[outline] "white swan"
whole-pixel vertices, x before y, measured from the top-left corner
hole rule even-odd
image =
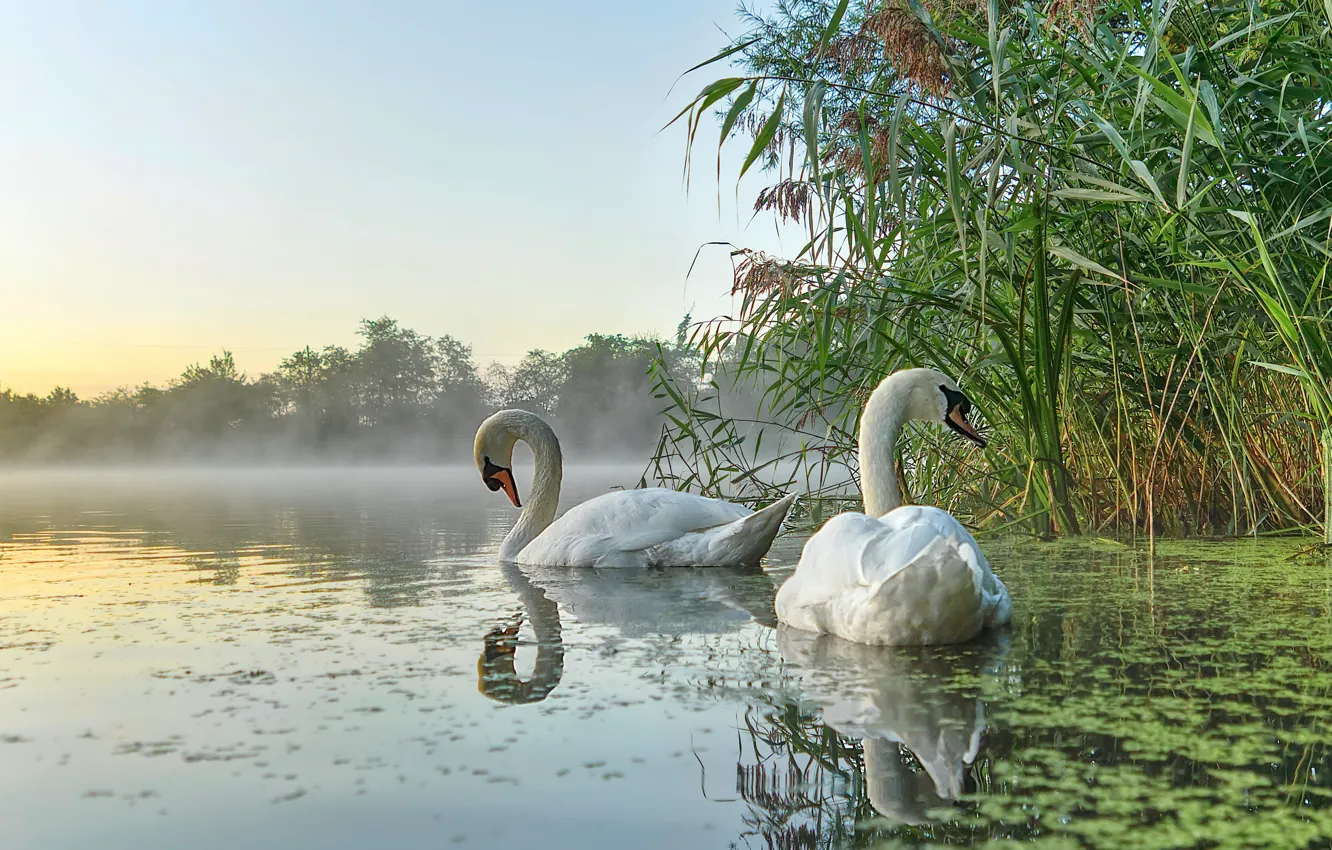
[[[756,512],[740,505],[661,488],[616,491],[590,499],[555,519],[562,477],[562,457],[557,437],[547,423],[534,414],[519,410],[501,410],[482,422],[474,442],[475,461],[485,484],[493,491],[502,489],[522,514],[501,545],[500,554],[503,561],[542,566],[640,567],[645,566],[755,566],[769,549],[794,499],[794,493]],[[512,470],[512,450],[518,439],[529,444],[536,466],[527,507],[522,506]]]
[[[913,419],[941,423],[982,446],[986,443],[965,419],[972,404],[950,379],[934,369],[909,369],[889,375],[872,393],[862,413],[859,431],[859,465],[866,513],[844,513],[831,519],[807,541],[795,572],[776,594],[776,612],[780,621],[806,631],[831,634],[860,643],[886,645],[925,645],[963,642],[973,638],[985,627],[1007,624],[1012,616],[1008,590],[994,574],[972,535],[948,512],[928,506],[902,506],[894,462],[895,445],[904,422]]]

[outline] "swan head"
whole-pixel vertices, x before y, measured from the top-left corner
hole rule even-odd
[[[522,507],[512,468],[513,449],[519,437],[519,417],[523,412],[506,410],[497,412],[485,420],[479,428],[474,441],[474,458],[484,484],[492,491],[503,491],[515,507]]]
[[[954,381],[934,368],[919,368],[896,372],[885,379],[884,385],[892,383],[895,389],[900,386],[906,397],[905,411],[907,418],[939,423],[984,449],[986,441],[967,420],[972,408],[972,402],[960,389]]]

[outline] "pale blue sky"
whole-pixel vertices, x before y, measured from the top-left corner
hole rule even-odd
[[[658,130],[719,68],[692,75],[666,94],[680,71],[715,52],[738,27],[734,0],[678,0],[672,3],[398,2],[0,0],[0,281],[7,320],[0,336],[0,385],[43,392],[59,382],[88,395],[117,384],[161,381],[226,346],[251,373],[271,369],[282,355],[306,344],[351,343],[358,318],[388,313],[424,333],[453,335],[473,344],[479,361],[515,358],[530,348],[569,348],[589,332],[670,332],[686,308],[701,316],[729,309],[729,259],[712,248],[687,282],[685,274],[700,243],[721,238],[771,250],[780,247],[769,221],[748,219],[759,181],[746,179],[735,205],[734,159],[723,174],[719,217],[712,125],[700,132],[699,167],[687,198],[682,185],[683,129]]]

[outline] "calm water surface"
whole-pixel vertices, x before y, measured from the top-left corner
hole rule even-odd
[[[774,628],[772,596],[799,554],[799,538],[780,539],[766,572],[522,570],[498,566],[494,553],[516,513],[466,470],[0,473],[0,834],[5,848],[655,848],[891,847],[1017,839],[1058,847],[1326,846],[1332,834],[1332,567],[1289,543],[1167,545],[1154,556],[1115,543],[985,542],[1016,603],[1013,629],[974,646],[932,651],[871,649]],[[638,480],[638,469],[575,470],[565,504]]]

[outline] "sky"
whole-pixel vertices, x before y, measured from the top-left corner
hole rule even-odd
[[[768,218],[750,219],[762,175],[735,182],[741,150],[727,155],[717,183],[714,125],[702,128],[691,187],[683,185],[684,129],[661,129],[704,84],[726,73],[720,65],[676,81],[682,71],[717,52],[741,27],[734,0],[676,0],[672,3],[570,2],[364,2],[273,0],[81,0],[0,0],[0,384],[25,393],[67,385],[86,398],[116,386],[164,381],[227,347],[251,375],[273,369],[282,357],[307,345],[355,345],[358,319],[388,315],[425,334],[448,334],[473,345],[477,362],[513,362],[531,348],[565,350],[592,332],[671,334],[686,310],[702,319],[731,309],[728,250],[706,247],[689,275],[697,251],[713,240],[791,254]]]

